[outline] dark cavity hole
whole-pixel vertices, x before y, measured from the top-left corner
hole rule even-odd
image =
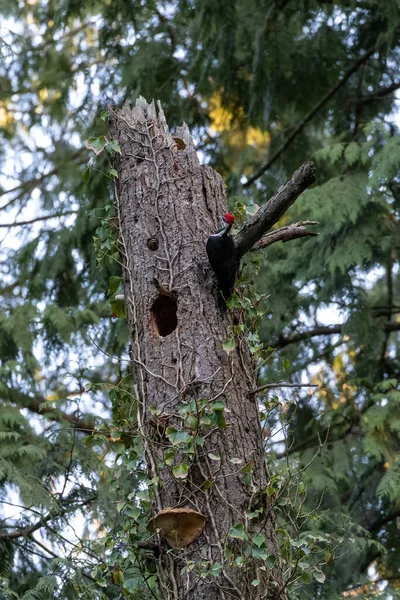
[[[159,245],[157,238],[152,237],[154,238],[149,238],[147,241],[147,245],[148,249],[152,251],[156,251],[158,249]]]
[[[177,301],[171,297],[165,295],[161,295],[153,303],[151,310],[156,328],[158,334],[163,337],[170,335],[177,327]]]

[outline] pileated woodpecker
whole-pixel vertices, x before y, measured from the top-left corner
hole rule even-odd
[[[226,310],[226,302],[233,292],[237,268],[237,261],[234,243],[233,239],[229,234],[234,222],[234,215],[227,213],[221,219],[222,225],[219,231],[210,235],[207,241],[206,250],[210,264],[217,278],[219,291],[218,302],[222,315]]]

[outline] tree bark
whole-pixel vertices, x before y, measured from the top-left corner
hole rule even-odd
[[[125,285],[125,301],[131,340],[131,358],[137,389],[138,427],[144,443],[149,478],[157,483],[153,501],[152,515],[168,507],[191,508],[206,516],[204,533],[190,545],[180,550],[171,550],[161,537],[157,570],[161,597],[165,600],[177,599],[204,600],[265,598],[282,600],[286,597],[274,527],[274,513],[267,493],[268,477],[256,398],[251,393],[256,387],[253,364],[245,339],[235,339],[235,347],[227,354],[222,344],[232,337],[232,317],[222,318],[218,308],[214,282],[205,251],[207,236],[219,228],[219,218],[227,209],[224,182],[211,167],[200,165],[187,127],[180,128],[175,139],[170,135],[161,107],[157,117],[154,105],[140,99],[132,110],[128,105],[110,114],[110,133],[122,148],[117,163],[116,201]],[[257,534],[265,535],[265,556],[253,551],[252,539]]]

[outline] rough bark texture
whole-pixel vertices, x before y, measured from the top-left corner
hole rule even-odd
[[[245,340],[237,340],[234,350],[227,355],[222,346],[223,342],[233,337],[231,317],[222,320],[217,304],[214,281],[208,265],[205,249],[207,236],[219,228],[219,216],[227,210],[224,182],[213,169],[200,165],[186,126],[176,133],[187,146],[181,150],[169,133],[161,108],[157,117],[153,106],[140,99],[133,110],[127,105],[117,112],[112,111],[110,128],[113,138],[119,142],[122,151],[117,163],[119,175],[116,186],[116,197],[125,284],[125,299],[131,339],[131,358],[137,386],[139,428],[144,440],[149,476],[159,478],[158,491],[154,501],[153,514],[167,507],[193,508],[207,516],[205,531],[193,544],[180,551],[168,550],[165,541],[161,541],[161,553],[157,562],[161,597],[165,599],[215,600],[233,598],[249,599],[265,597],[276,600],[285,598],[274,531],[274,515],[265,492],[268,480],[256,398],[250,393],[256,386],[252,362]],[[228,537],[230,527],[243,523],[251,536],[260,532],[266,536],[268,552],[276,558],[276,568],[263,570],[266,563],[245,556],[245,541]],[[206,412],[212,415],[212,403],[224,401],[226,428],[219,428],[199,419],[206,398]],[[174,448],[168,435],[171,427],[189,434],[195,442],[176,446],[178,452],[168,460]],[[172,468],[183,463],[189,465],[187,478],[174,477]],[[191,402],[196,406],[188,420],[179,412],[182,405]],[[217,563],[221,566],[218,576],[201,576],[200,564],[207,572]],[[262,508],[260,517],[249,520],[244,513]],[[233,566],[234,558],[244,556],[244,568]],[[255,578],[261,581],[259,586],[250,585]],[[185,565],[191,568],[180,574]],[[249,473],[241,472],[246,465]]]

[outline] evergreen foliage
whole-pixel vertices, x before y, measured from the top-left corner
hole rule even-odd
[[[0,4],[0,149],[2,161],[0,184],[0,296],[0,578],[0,598],[154,598],[157,592],[149,551],[132,552],[145,531],[146,476],[134,434],[136,422],[124,319],[110,302],[118,288],[120,269],[115,252],[112,209],[113,177],[105,151],[93,161],[84,141],[107,135],[106,107],[142,96],[160,98],[170,124],[186,121],[205,160],[219,170],[228,186],[232,210],[243,213],[265,202],[305,158],[315,160],[319,182],[295,203],[280,225],[310,217],[318,222],[319,236],[273,245],[250,259],[261,264],[256,277],[254,265],[241,276],[254,279],[257,292],[268,296],[265,308],[253,318],[259,333],[252,343],[275,349],[259,360],[260,385],[280,381],[319,383],[312,396],[302,389],[267,390],[262,397],[266,450],[275,478],[270,492],[286,497],[277,516],[283,531],[282,558],[290,571],[296,544],[316,573],[310,581],[308,568],[296,564],[291,579],[293,597],[335,599],[349,593],[365,598],[399,598],[400,394],[399,346],[400,282],[400,138],[394,115],[400,54],[400,8],[397,0],[302,0],[265,0],[144,2],[59,0],[16,2],[5,0]],[[328,535],[337,542],[335,551],[328,550]],[[368,575],[372,564],[375,584]],[[256,173],[254,185],[245,184]]]

